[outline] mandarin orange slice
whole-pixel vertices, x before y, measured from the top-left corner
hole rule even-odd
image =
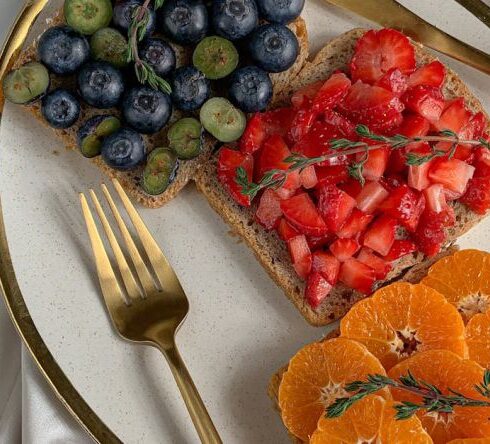
[[[417,379],[433,385],[440,389],[443,394],[449,394],[449,388],[471,398],[485,401],[489,400],[476,391],[475,386],[483,381],[484,369],[474,361],[465,359],[447,350],[427,350],[419,353],[393,367],[388,373],[391,378],[396,379],[410,372]],[[454,413],[429,412],[425,410],[418,411],[417,414],[425,430],[429,433],[435,444],[443,444],[453,439],[475,437],[490,437],[490,407],[464,407],[460,406],[454,408]],[[420,403],[422,399],[419,395],[393,388],[392,392],[394,399]]]
[[[490,438],[464,438],[462,439],[456,439],[449,442],[447,443],[450,444],[490,444]]]
[[[288,370],[284,373],[279,389],[278,401],[283,421],[288,430],[306,443],[317,427],[318,420],[325,412],[326,407],[331,404],[339,397],[343,397],[349,394],[343,388],[347,383],[361,379],[365,379],[368,374],[386,374],[379,360],[374,356],[360,343],[342,338],[337,338],[321,342],[310,344],[301,349],[289,362]],[[384,397],[390,397],[388,389],[378,393]]]
[[[372,297],[364,299],[355,304],[340,323],[341,336],[361,342],[378,358],[387,370],[399,362],[410,357],[414,352],[433,349],[446,349],[454,352],[463,357],[466,355],[465,330],[461,316],[455,308],[440,293],[429,287],[400,282],[380,289]]]
[[[469,354],[469,358],[475,361],[485,368],[490,369],[490,310],[483,314],[476,314],[471,318],[466,327],[466,340]]]
[[[423,284],[435,289],[445,296],[456,307],[463,317],[466,324],[473,315],[486,312],[490,307],[490,254],[479,250],[462,250],[440,260],[430,267],[428,274],[421,282]]]
[[[310,444],[347,444],[370,443],[393,444],[430,444],[434,442],[423,428],[419,419],[415,416],[405,420],[396,420],[394,416],[396,412],[393,408],[393,402],[376,395],[371,395],[354,404],[341,417],[329,419],[324,416],[320,418],[317,428],[310,440]]]

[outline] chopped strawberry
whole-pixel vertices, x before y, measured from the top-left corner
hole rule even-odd
[[[384,201],[380,204],[379,209],[385,214],[397,220],[410,231],[414,231],[425,208],[425,197],[405,184],[394,189]]]
[[[317,272],[321,274],[331,285],[335,285],[337,281],[340,267],[340,263],[338,259],[330,253],[323,251],[315,251],[312,256],[313,260],[312,265],[312,272]]]
[[[408,185],[416,190],[421,191],[428,187],[430,185],[430,181],[428,177],[428,174],[431,164],[429,161],[421,165],[412,165],[408,166]]]
[[[287,241],[294,237],[298,236],[300,234],[298,230],[292,226],[284,217],[280,219],[277,229],[279,235],[282,240]]]
[[[321,303],[328,295],[333,287],[320,273],[314,272],[308,276],[305,292],[305,297],[309,305],[313,308],[317,308]]]
[[[331,244],[329,248],[331,252],[340,262],[344,262],[355,254],[359,250],[360,246],[356,240],[352,239],[341,239],[339,238]]]
[[[380,178],[379,182],[388,192],[392,192],[395,189],[401,186],[406,185],[406,182],[402,176],[398,174],[389,174],[391,175],[386,175],[381,178]]]
[[[405,136],[409,137],[426,136],[430,129],[430,122],[419,114],[408,114],[404,116],[404,119],[401,125],[398,129],[398,133]]]
[[[290,254],[294,268],[297,273],[301,278],[306,279],[309,274],[311,270],[312,264],[312,256],[308,244],[304,235],[299,235],[292,238],[287,241]]]
[[[399,97],[405,92],[408,86],[407,81],[407,76],[402,73],[398,68],[392,68],[381,77],[375,84],[392,92]]]
[[[369,151],[367,160],[364,165],[363,170],[363,175],[366,179],[371,181],[375,181],[379,180],[385,171],[387,166],[390,153],[390,147],[383,147],[375,150]],[[360,152],[358,155],[358,160],[364,155]]]
[[[355,207],[352,213],[342,226],[336,233],[339,238],[352,238],[363,232],[372,220],[374,216],[369,214],[367,214],[356,208]]]
[[[435,213],[439,213],[444,210],[447,206],[446,198],[443,185],[438,184],[433,184],[424,190],[424,194],[426,201],[427,209]]]
[[[488,124],[487,120],[485,116],[482,112],[478,112],[470,118],[469,122],[463,127],[459,133],[460,138],[469,140],[472,139],[478,139],[483,136],[483,134]]]
[[[445,67],[441,62],[437,61],[433,61],[420,67],[408,77],[408,87],[414,87],[420,85],[424,85],[428,86],[439,87],[443,84],[445,76]]]
[[[347,286],[365,294],[370,294],[373,290],[373,286],[376,280],[375,271],[370,267],[354,258],[350,258],[341,265],[339,276],[339,280]]]
[[[475,149],[475,162],[474,160],[475,172],[474,177],[479,177],[490,176],[490,150],[484,147],[479,147]]]
[[[461,97],[447,103],[445,108],[439,119],[433,122],[433,126],[437,131],[450,130],[458,134],[470,120],[471,114],[465,107],[464,99]]]
[[[475,169],[474,167],[460,160],[452,158],[453,159],[440,159],[434,162],[429,171],[429,179],[434,183],[439,183],[448,189],[462,194],[466,188],[468,182],[473,176]]]
[[[428,210],[424,212],[414,235],[414,239],[419,250],[429,257],[436,255],[440,250],[442,245],[446,239],[446,235],[445,228],[454,225],[455,218],[453,208],[448,206],[443,211],[436,213]]]
[[[278,196],[275,191],[269,188],[265,190],[260,199],[258,207],[255,216],[258,222],[265,228],[269,230],[278,226],[282,213],[280,206],[280,200]]]
[[[318,115],[318,112],[314,111],[311,109],[299,109],[296,114],[291,124],[290,129],[288,133],[288,139],[292,142],[297,142],[303,138],[310,130]]]
[[[468,206],[474,212],[481,215],[485,214],[490,207],[490,176],[484,176],[482,177],[478,177],[472,178],[469,182],[467,192],[461,197],[461,202]]]
[[[335,238],[335,235],[332,233],[328,233],[321,236],[307,236],[307,241],[309,246],[312,251],[317,250],[325,246],[330,244]]]
[[[410,240],[402,239],[404,240],[395,240],[389,252],[383,259],[388,262],[392,262],[408,254],[415,252],[417,248],[416,244]]]
[[[380,205],[382,201],[388,197],[389,193],[379,182],[369,182],[365,184],[361,191],[356,198],[357,204],[357,208],[366,213],[372,213]]]
[[[352,212],[356,204],[356,201],[346,193],[333,185],[329,185],[322,187],[319,191],[320,196],[318,203],[318,209],[328,228],[331,232],[335,232],[340,229],[343,223],[345,222]]]
[[[317,166],[315,169],[318,182],[317,187],[320,187],[326,184],[337,184],[347,180],[349,176],[348,171],[345,165],[333,165],[331,166],[321,167]]]
[[[395,149],[391,150],[386,169],[387,174],[399,174],[404,172],[407,166],[406,163],[406,148]]]
[[[383,256],[388,254],[394,242],[397,223],[396,219],[383,215],[374,221],[366,231],[364,237],[363,245],[370,248]]]
[[[265,127],[265,123],[260,113],[255,113],[248,122],[244,132],[239,142],[240,148],[242,152],[251,154],[261,148],[267,136],[267,132]]]
[[[387,275],[391,269],[391,265],[383,259],[375,254],[369,249],[364,246],[359,253],[357,257],[358,261],[367,265],[374,270],[376,278],[380,280],[385,279]]]
[[[285,200],[281,201],[280,206],[285,218],[302,233],[315,236],[320,236],[327,233],[328,229],[322,217],[315,206],[315,205],[307,193],[302,193]]]
[[[359,181],[349,176],[349,178],[342,183],[338,184],[338,188],[344,191],[352,197],[355,198],[359,195],[363,188],[363,187]]]
[[[348,119],[344,116],[332,110],[325,110],[322,115],[322,120],[326,123],[332,127],[337,129],[342,137],[346,137],[350,140],[357,140],[357,135],[355,129],[355,124]]]
[[[301,171],[299,175],[301,184],[305,189],[309,189],[313,188],[317,185],[318,181],[318,179],[316,173],[315,167],[314,165],[310,165]]]
[[[419,85],[412,88],[408,89],[406,93],[402,96],[402,100],[408,109],[418,114],[431,122],[435,122],[439,120],[443,111],[445,104],[444,98],[440,90],[436,87],[421,85]]]
[[[314,111],[321,112],[331,109],[343,99],[351,85],[350,79],[343,73],[336,73],[331,76],[322,86],[313,100],[312,104],[312,108]]]
[[[373,83],[380,79],[387,72],[393,68],[397,68],[404,74],[410,74],[415,68],[415,58],[414,49],[406,36],[396,30],[390,29],[382,29],[378,31],[372,30],[365,33],[358,41],[356,45],[354,55],[350,63],[351,74],[354,81],[359,79],[368,83]]]
[[[242,194],[242,187],[236,182],[237,170],[240,167],[244,168],[247,173],[248,180],[252,181],[254,160],[252,156],[226,147],[224,147],[219,151],[218,160],[217,172],[219,180],[228,191],[233,199],[240,205],[249,207],[251,204],[251,199],[249,195]]]
[[[291,103],[294,108],[298,109],[303,108],[307,108],[311,106],[311,102],[317,94],[320,89],[323,85],[325,83],[323,79],[315,82],[308,84],[294,92],[291,98]]]

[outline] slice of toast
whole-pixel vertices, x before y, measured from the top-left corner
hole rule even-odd
[[[90,160],[101,169],[110,177],[116,177],[125,189],[133,198],[146,207],[157,208],[162,206],[177,195],[180,190],[195,176],[199,168],[209,159],[216,144],[216,140],[206,133],[202,152],[196,159],[180,162],[178,172],[174,181],[162,195],[152,196],[145,193],[139,183],[143,168],[142,166],[130,171],[117,171],[107,166],[99,156]],[[300,48],[300,53],[294,65],[286,71],[270,75],[274,89],[274,97],[281,95],[288,86],[291,79],[297,76],[304,64],[308,56],[308,39],[305,21],[301,17],[287,26],[297,35]],[[121,113],[118,109],[101,110],[93,108],[82,102],[81,107],[81,116],[75,125],[66,130],[54,129],[55,134],[67,148],[77,149],[77,132],[83,122],[92,115],[111,114],[120,117]],[[169,122],[161,132],[144,138],[149,151],[157,147],[167,145],[167,131],[171,124],[184,115],[175,109]],[[15,68],[29,61],[37,60],[37,39],[22,52],[14,67]],[[191,49],[172,44],[176,53],[178,66],[191,63],[192,53]],[[61,87],[76,91],[75,77],[59,78],[51,77],[51,88]],[[24,108],[45,125],[48,126],[41,114],[41,107],[40,100]],[[63,12],[59,11],[54,17],[46,20],[47,25],[44,29],[64,23]]]
[[[235,203],[218,181],[216,171],[216,155],[198,173],[196,183],[198,190],[203,193],[211,205],[231,227],[233,231],[241,235],[274,281],[279,285],[309,323],[317,326],[326,325],[343,316],[352,305],[364,295],[339,283],[332,290],[328,296],[317,309],[312,309],[304,297],[304,283],[295,273],[285,244],[279,237],[275,231],[267,232],[254,220],[255,208],[244,208]],[[355,29],[341,35],[330,42],[310,61],[306,62],[300,73],[290,81],[290,85],[275,97],[274,105],[287,105],[291,94],[299,88],[313,82],[327,78],[337,69],[345,69],[352,56],[356,42],[366,29]],[[443,89],[446,98],[462,96],[472,111],[484,111],[482,105],[458,76],[447,67],[446,79]],[[462,204],[456,203],[454,207],[456,218],[456,225],[448,231],[447,245],[451,244],[459,237],[480,221],[482,217],[470,211]],[[424,263],[426,259],[422,253],[415,253],[403,257],[393,264],[393,268],[382,285],[395,279],[399,279],[413,267]],[[420,44],[414,43],[418,65],[435,60]]]

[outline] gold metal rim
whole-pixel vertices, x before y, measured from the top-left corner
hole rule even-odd
[[[0,198],[0,291],[3,295],[10,316],[26,347],[30,352],[39,369],[61,402],[92,438],[97,443],[122,443],[117,437],[100,419],[76,390],[57,363],[47,347],[35,326],[18,285],[10,255],[5,228]],[[17,59],[30,28],[49,0],[30,0],[22,9],[15,21],[0,55],[0,82],[8,70]],[[0,123],[4,107],[4,98],[0,87]]]

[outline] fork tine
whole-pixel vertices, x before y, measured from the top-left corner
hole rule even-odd
[[[89,192],[108,239],[112,249],[128,294],[131,299],[140,297],[141,293],[139,288],[129,267],[125,257],[122,251],[110,225],[106,217],[103,209],[93,189],[90,189]]]
[[[110,312],[113,313],[117,308],[121,306],[125,299],[115,275],[99,234],[85,195],[80,192],[80,200],[85,221],[95,259],[97,272],[105,302]]]
[[[164,281],[166,280],[167,287],[172,284],[168,278],[171,277],[180,286],[177,276],[163,253],[146,226],[117,179],[113,179],[113,184],[121,199],[125,208],[128,213],[133,224],[138,234],[147,254],[162,288],[164,288]]]
[[[145,294],[147,295],[156,288],[155,283],[136,246],[114,202],[110,193],[105,184],[100,185],[108,202],[128,249]]]

